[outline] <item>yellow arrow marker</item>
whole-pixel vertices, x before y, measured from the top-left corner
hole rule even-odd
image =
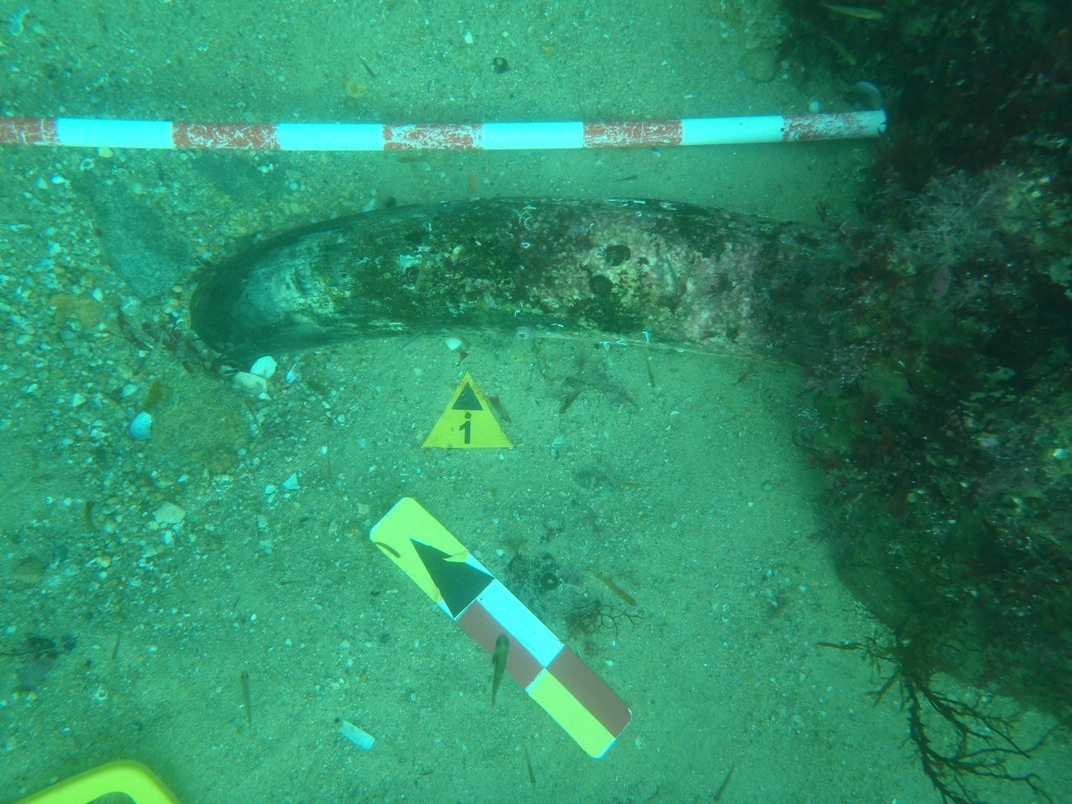
[[[132,760],[119,760],[98,767],[67,779],[26,798],[20,800],[20,804],[71,804],[75,802],[89,802],[107,799],[120,798],[124,801],[134,801],[140,804],[179,804],[179,799],[145,766]]]
[[[487,401],[467,372],[446,408],[423,444],[422,448],[510,448],[512,445],[496,418]]]
[[[443,597],[414,546],[412,539],[417,536],[422,543],[448,556],[448,561],[454,559],[464,562],[469,556],[467,548],[430,514],[412,498],[403,498],[377,526],[371,540],[386,555],[422,589],[434,603],[439,603]]]
[[[371,529],[370,540],[416,582],[432,601],[497,661],[492,681],[492,702],[505,671],[594,759],[604,756],[631,720],[631,713],[625,703],[540,621],[532,612],[481,564],[453,535],[413,498],[403,498]]]

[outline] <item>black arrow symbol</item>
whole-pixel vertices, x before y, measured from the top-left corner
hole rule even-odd
[[[449,561],[451,555],[411,538],[410,541],[433,582],[438,589],[451,616],[456,620],[465,610],[493,580],[492,576],[462,561]]]

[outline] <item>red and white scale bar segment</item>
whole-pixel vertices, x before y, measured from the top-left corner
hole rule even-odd
[[[490,654],[494,654],[496,639],[504,633],[511,640],[506,670],[534,701],[544,708],[591,757],[599,759],[606,754],[631,720],[632,714],[626,705],[570,648],[566,646],[517,598],[474,557],[469,555],[466,562],[488,575],[492,581],[463,612],[455,618],[443,602],[438,606]]]
[[[0,118],[0,144],[78,147],[197,150],[353,151],[424,150],[496,150],[652,147],[798,141],[878,137],[887,128],[885,111],[864,111],[843,113],[793,116],[778,115],[626,122],[546,122],[447,124],[343,124],[289,123],[273,124],[212,123],[67,118]]]

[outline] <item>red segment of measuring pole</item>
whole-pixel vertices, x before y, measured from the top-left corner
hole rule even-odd
[[[279,150],[278,134],[274,125],[266,124],[249,124],[174,122],[172,126],[172,139],[176,149],[205,150]]]
[[[853,138],[857,137],[872,136],[868,121],[858,113],[835,113],[819,115],[788,115],[784,117],[783,141],[798,141]]]
[[[682,143],[682,123],[679,119],[669,121],[648,121],[597,123],[584,123],[583,143],[584,147],[603,148],[676,146]]]
[[[405,125],[383,125],[383,150],[479,150],[482,146],[483,135],[482,124],[409,124]]]
[[[55,118],[0,118],[0,144],[45,145],[61,145],[56,126]]]

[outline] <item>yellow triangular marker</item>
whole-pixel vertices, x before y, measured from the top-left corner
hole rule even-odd
[[[512,444],[499,424],[487,401],[467,372],[446,408],[423,444],[422,448],[511,448]]]

